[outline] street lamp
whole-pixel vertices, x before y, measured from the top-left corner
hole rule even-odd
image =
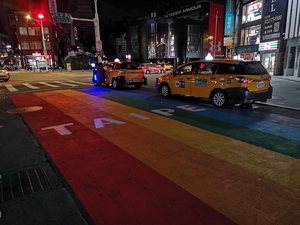
[[[29,14],[27,17],[27,19],[31,19],[34,20],[40,25],[41,29],[42,40],[43,48],[43,53],[45,60],[46,71],[48,71],[48,67],[47,52],[45,40],[44,31],[43,23],[44,15],[42,14],[38,14],[38,19],[39,17],[40,21],[31,17]]]

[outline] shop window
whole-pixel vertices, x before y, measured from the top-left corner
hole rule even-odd
[[[258,20],[262,18],[262,0],[258,0],[244,6],[243,5],[243,10],[242,23],[245,23]]]
[[[289,69],[293,69],[294,68],[295,60],[296,47],[292,47],[291,46],[290,51],[288,59],[288,67]]]
[[[248,27],[246,28],[241,30],[241,35],[242,45],[251,45],[258,44],[260,43],[261,25],[256,25],[258,26],[254,26]]]

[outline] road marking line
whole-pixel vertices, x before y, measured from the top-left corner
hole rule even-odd
[[[10,84],[4,86],[11,92],[14,92],[19,91],[19,90],[15,88]]]
[[[22,83],[23,85],[31,89],[41,89],[39,87],[31,85],[32,84],[26,83]]]
[[[38,82],[41,84],[52,87],[61,87],[56,85],[55,85],[44,82]]]
[[[70,82],[74,83],[87,85],[91,86],[95,86],[93,84],[89,83],[80,82],[69,80],[67,81]]]
[[[65,83],[65,82],[56,81],[52,81],[55,83],[62,84],[67,86],[71,86],[74,87],[79,85]]]

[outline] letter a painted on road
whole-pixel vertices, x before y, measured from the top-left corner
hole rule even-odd
[[[126,122],[115,120],[107,118],[96,118],[98,119],[94,119],[95,128],[103,128],[106,126],[104,125],[113,124],[126,124]]]

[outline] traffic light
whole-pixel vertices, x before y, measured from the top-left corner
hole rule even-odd
[[[44,15],[40,13],[39,15],[38,13],[38,18],[42,20],[43,18],[44,20]]]

